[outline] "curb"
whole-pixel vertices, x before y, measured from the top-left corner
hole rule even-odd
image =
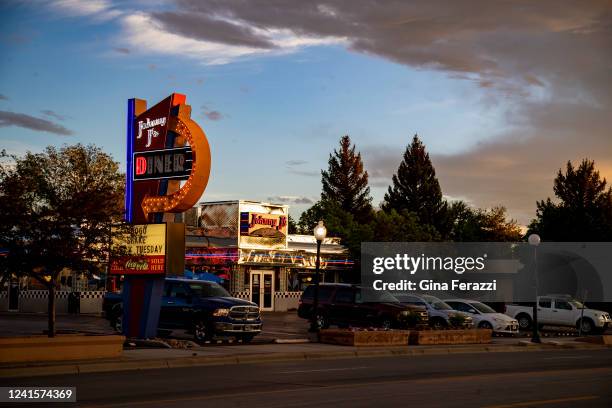
[[[578,344],[550,344],[532,345],[527,347],[516,345],[501,345],[497,346],[487,345],[472,347],[437,347],[417,349],[410,347],[403,347],[383,349],[372,349],[362,348],[328,352],[298,352],[264,353],[245,355],[217,356],[200,356],[150,360],[115,361],[72,363],[57,365],[49,365],[13,367],[0,367],[0,378],[8,378],[31,377],[55,375],[75,375],[89,373],[119,371],[130,371],[154,369],[208,366],[246,364],[288,361],[297,361],[383,357],[455,354],[513,352],[550,351],[569,349],[586,349],[595,350],[612,348],[608,345]]]

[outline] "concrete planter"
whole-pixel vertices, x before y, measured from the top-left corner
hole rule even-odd
[[[434,330],[414,331],[410,332],[410,344],[419,345],[442,345],[465,344],[486,344],[491,342],[492,330],[486,329],[453,329],[449,330]]]
[[[7,363],[76,360],[121,357],[123,350],[124,336],[116,335],[61,335],[51,338],[44,336],[10,337],[0,338],[0,364]]]
[[[352,346],[403,346],[408,345],[408,340],[410,331],[402,330],[390,330],[386,331],[380,330],[356,330],[356,331],[345,329],[325,329],[320,331],[318,340],[322,343]]]

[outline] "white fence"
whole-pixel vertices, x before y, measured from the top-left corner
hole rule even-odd
[[[48,292],[44,290],[19,291],[18,311],[26,313],[43,313],[47,311],[48,297]],[[85,292],[80,292],[80,306],[79,310],[81,314],[101,314],[104,295],[105,291],[89,291]],[[285,311],[297,309],[299,298],[302,292],[275,292],[274,297],[274,311]],[[56,313],[61,314],[65,314],[69,312],[69,291],[56,291]],[[7,311],[9,304],[8,293],[5,291],[0,291],[0,311]],[[242,291],[240,292],[233,292],[232,296],[242,299],[250,300],[250,291]]]
[[[26,313],[42,313],[47,311],[48,299],[48,292],[45,290],[28,290],[19,292],[18,311]],[[85,292],[80,292],[80,313],[85,314],[101,314],[103,298],[105,293],[104,291],[89,291]],[[67,291],[55,291],[56,307],[56,313],[61,314],[68,313],[68,297],[71,292]],[[9,304],[8,293],[3,290],[0,294],[0,311],[7,311]]]
[[[302,292],[274,292],[274,311],[280,312],[285,311],[293,310],[297,309],[298,305],[299,298]],[[246,300],[250,300],[250,291],[246,290],[248,291],[232,292],[232,296],[242,299]]]

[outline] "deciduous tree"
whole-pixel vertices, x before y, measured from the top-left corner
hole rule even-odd
[[[8,274],[28,275],[36,279],[49,290],[49,313],[48,332],[51,338],[55,333],[55,289],[58,275],[65,268],[75,271],[92,273],[100,270],[107,258],[111,223],[120,221],[123,213],[123,193],[124,179],[118,168],[118,163],[98,147],[78,145],[59,148],[49,147],[42,153],[28,153],[21,157],[2,155],[3,162],[0,168],[0,247],[8,249],[8,255],[0,261],[2,272]]]

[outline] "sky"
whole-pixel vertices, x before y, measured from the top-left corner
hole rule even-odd
[[[211,179],[201,201],[247,199],[289,204],[294,218],[320,198],[322,170],[341,136],[348,133],[360,152],[369,175],[374,206],[380,203],[411,137],[417,133],[427,147],[446,198],[461,199],[476,207],[506,206],[510,216],[525,226],[535,215],[536,201],[552,196],[553,178],[568,160],[594,159],[603,177],[612,178],[612,1],[498,1],[478,0],[386,1],[349,1],[133,0],[15,0],[0,2],[0,150],[19,155],[27,151],[40,152],[45,146],[81,143],[99,145],[125,167],[125,129],[127,100],[134,97],[147,100],[150,106],[174,92],[186,94],[194,118],[206,132],[212,151]]]

